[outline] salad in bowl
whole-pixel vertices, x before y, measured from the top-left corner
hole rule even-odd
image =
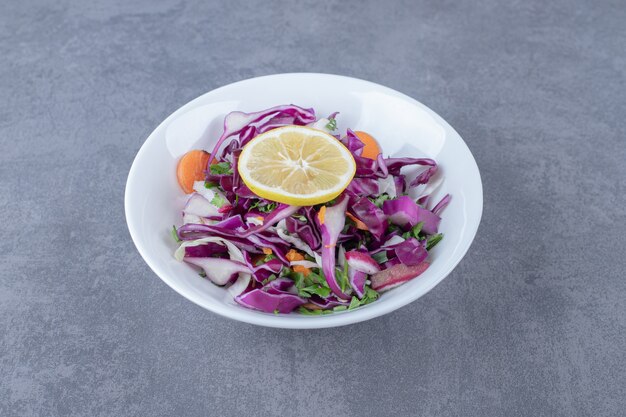
[[[443,175],[435,160],[428,158],[386,157],[382,145],[386,139],[360,131],[338,131],[338,112],[320,118],[313,109],[290,105],[282,105],[250,113],[233,111],[223,119],[223,132],[212,149],[191,149],[178,160],[175,179],[188,197],[178,224],[172,227],[172,236],[178,245],[173,257],[195,269],[202,278],[226,289],[234,301],[243,308],[278,314],[324,315],[357,308],[377,301],[384,292],[419,277],[432,263],[430,251],[443,239],[438,226],[451,197],[448,193],[435,201],[432,197],[442,181]]]

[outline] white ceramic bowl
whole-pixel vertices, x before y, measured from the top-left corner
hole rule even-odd
[[[389,313],[421,297],[446,277],[464,256],[475,236],[482,214],[482,186],[479,171],[471,152],[456,131],[438,115],[418,101],[387,87],[354,78],[325,74],[295,73],[260,77],[234,83],[206,93],[177,110],[158,126],[141,147],[130,170],[125,193],[125,210],[129,230],[140,254],[155,273],[178,293],[195,303],[222,316],[258,325],[283,328],[324,328],[359,322]],[[378,139],[386,156],[427,156],[437,161],[445,178],[434,200],[449,192],[453,199],[443,213],[440,230],[446,236],[430,254],[431,266],[423,275],[384,294],[379,300],[362,308],[322,316],[286,315],[269,314],[244,308],[234,303],[227,291],[202,278],[187,264],[178,262],[172,257],[176,246],[170,234],[171,226],[181,224],[180,214],[186,198],[177,184],[175,173],[178,158],[189,150],[200,148],[209,150],[220,135],[224,116],[232,110],[255,111],[281,104],[292,104],[314,108],[319,118],[339,110],[338,125],[343,133],[347,127],[368,132]]]

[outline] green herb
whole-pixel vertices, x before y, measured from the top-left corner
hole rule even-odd
[[[426,247],[427,250],[430,250],[435,246],[442,240],[443,236],[443,234],[439,233],[428,237]]]
[[[298,311],[302,314],[307,315],[319,315],[323,314],[323,310],[310,310],[303,307],[299,307]]]
[[[333,131],[337,129],[337,122],[335,118],[330,118],[329,121],[325,126],[328,130]]]
[[[214,175],[232,175],[232,171],[230,162],[225,161],[214,164],[213,163],[210,167],[210,173]]]
[[[212,204],[219,208],[221,208],[226,204],[226,200],[220,195],[216,193],[213,198],[212,197],[211,204]]]
[[[309,273],[307,276],[299,272],[291,271],[286,275],[293,280],[298,293],[302,297],[308,298],[313,295],[317,295],[324,298],[330,295],[331,291],[324,279],[314,272]]]
[[[419,234],[421,231],[424,223],[423,222],[419,222],[411,229],[411,233],[415,238],[419,238]]]
[[[348,308],[348,307],[344,305],[339,305],[341,306],[335,306],[333,309],[334,312],[347,310]]]
[[[365,293],[363,299],[364,304],[366,304],[370,303],[374,301],[379,298],[379,293],[371,288],[372,287],[366,287],[365,289]]]
[[[175,226],[172,226],[171,234],[173,239],[178,243],[181,243],[182,241],[178,236],[177,230]]]
[[[260,206],[257,207],[259,211],[266,213],[268,213],[272,211],[276,208],[278,204],[276,202],[273,202]]]
[[[379,264],[381,264],[388,261],[387,252],[383,250],[384,251],[379,252],[375,254],[371,255],[374,260]]]
[[[217,188],[218,186],[218,184],[210,181],[205,181],[204,184],[205,188],[209,189],[213,188]]]
[[[279,310],[277,308],[276,311],[275,309],[273,313],[277,315],[279,314]]]
[[[262,285],[265,285],[274,280],[277,278],[275,274],[271,274],[269,277],[262,281]]]
[[[290,271],[286,273],[285,276],[293,280],[296,287],[299,290],[307,286],[307,284],[305,280],[304,274],[290,270],[287,271]],[[287,268],[283,268],[284,271]]]
[[[387,233],[392,233],[392,232],[400,230],[401,229],[397,226],[398,225],[390,224],[387,229]]]
[[[317,295],[323,298],[328,297],[332,291],[327,287],[323,287],[319,285],[312,285],[305,287],[298,289],[298,293],[301,297],[308,298],[313,295]]]
[[[306,223],[307,222],[307,218],[303,215],[299,214],[293,214],[292,217],[296,219]]]
[[[322,271],[318,269],[320,272],[320,274],[314,273],[316,272],[311,271],[308,276],[305,277],[305,281],[310,285],[317,284],[323,286],[321,287],[329,288],[328,284]]]
[[[255,264],[255,266],[258,266],[268,262],[268,261],[278,258],[273,254],[268,254],[263,258],[259,259]]]
[[[370,303],[376,300],[380,296],[377,292],[369,287],[365,287],[364,297],[360,300],[356,297],[352,297],[348,310],[352,310],[353,309]]]
[[[383,205],[384,201],[386,201],[390,199],[390,196],[386,193],[384,193],[375,198],[370,198],[370,201],[379,208],[381,208]]]
[[[406,240],[412,237],[412,235],[410,231],[406,231],[408,232],[404,232],[401,236],[402,238]]]
[[[342,292],[343,292],[347,291],[345,290],[350,287],[349,284],[347,270],[348,266],[347,261],[344,265],[344,269],[342,270],[337,268],[336,271],[336,279],[339,285]]]

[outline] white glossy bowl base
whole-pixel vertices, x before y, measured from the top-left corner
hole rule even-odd
[[[140,253],[152,270],[175,291],[195,303],[225,317],[258,325],[283,328],[319,328],[339,326],[366,320],[391,312],[421,297],[446,277],[464,256],[475,236],[482,213],[482,186],[479,171],[471,152],[456,131],[438,115],[419,102],[395,90],[362,80],[327,74],[295,73],[260,77],[230,84],[207,93],[181,107],[158,126],[141,147],[131,167],[126,186],[125,209],[130,234]],[[181,213],[186,197],[177,184],[175,173],[178,158],[191,149],[210,149],[221,133],[224,115],[234,110],[249,112],[289,103],[314,108],[319,118],[339,110],[338,127],[343,134],[346,128],[366,131],[379,140],[385,156],[430,157],[437,161],[445,179],[433,198],[434,202],[449,192],[453,199],[443,213],[440,231],[446,236],[430,254],[431,266],[423,275],[384,294],[378,301],[358,309],[321,316],[306,316],[297,314],[277,315],[254,311],[237,305],[227,291],[200,277],[192,267],[173,258],[173,253],[177,246],[170,235],[171,225],[181,225]]]

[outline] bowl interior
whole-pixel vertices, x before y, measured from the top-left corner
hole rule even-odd
[[[131,235],[141,255],[157,275],[177,292],[195,303],[223,316],[259,325],[289,328],[322,328],[358,322],[390,312],[420,297],[448,275],[465,254],[475,235],[482,212],[482,187],[478,169],[471,153],[461,138],[442,118],[420,103],[394,90],[362,80],[325,74],[282,74],[241,81],[212,91],[190,102],[169,116],[148,138],[137,155],[129,173],[125,198],[126,217]],[[453,200],[443,213],[440,231],[446,236],[430,254],[431,266],[423,275],[385,294],[376,302],[358,309],[324,316],[276,315],[246,309],[236,304],[227,291],[202,278],[188,264],[177,262],[172,255],[177,246],[170,236],[171,225],[180,225],[182,209],[187,198],[176,184],[175,171],[178,158],[190,149],[210,149],[220,135],[224,116],[230,111],[239,110],[248,112],[288,103],[314,108],[319,118],[339,110],[338,127],[342,133],[347,128],[366,131],[378,139],[385,156],[431,157],[438,162],[443,180],[432,201],[436,201],[448,192]]]

